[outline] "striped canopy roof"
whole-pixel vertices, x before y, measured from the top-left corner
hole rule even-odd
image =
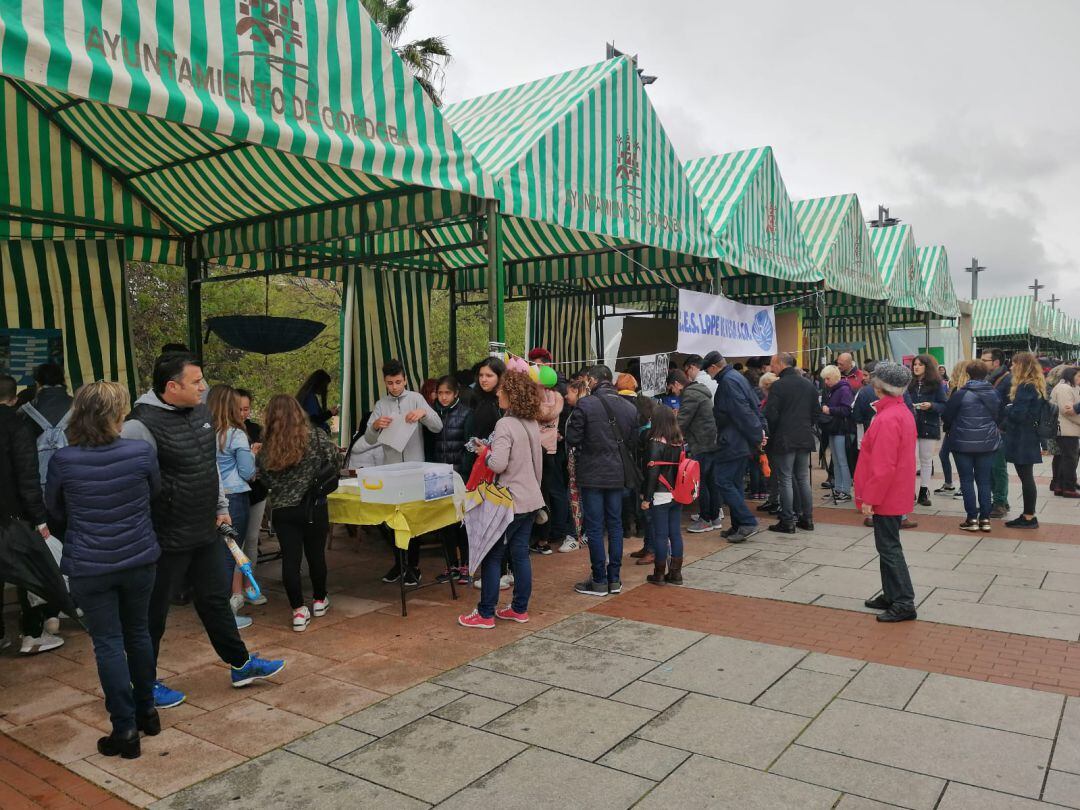
[[[928,311],[945,318],[959,317],[960,312],[949,268],[947,253],[945,247],[940,246],[922,246],[917,249],[919,272],[919,286]]]
[[[881,300],[889,297],[875,260],[866,223],[857,197],[854,193],[835,196],[795,201],[794,208],[798,224],[809,247],[815,264],[824,277],[827,288],[865,299]]]
[[[1035,334],[1035,301],[1030,295],[978,299],[972,302],[972,325],[973,333],[976,338],[1013,337],[1021,337]]]
[[[8,182],[0,185],[2,236],[124,235],[131,257],[177,260],[182,239],[198,237],[203,256],[221,256],[233,250],[281,250],[293,239],[315,241],[356,232],[358,224],[387,216],[388,201],[411,200],[393,207],[396,217],[421,217],[446,206],[445,198],[418,204],[414,196],[494,195],[493,183],[410,75],[359,3],[348,0],[213,0],[197,4],[160,0],[78,0],[58,5],[10,0],[0,30],[0,66]],[[276,217],[299,213],[301,221],[282,227]]]
[[[799,228],[791,202],[783,182],[771,146],[694,159],[685,164],[686,174],[704,209],[713,232],[719,241],[723,260],[738,272],[771,277],[794,283],[813,283],[823,279]]]
[[[918,282],[919,268],[916,246],[911,226],[901,224],[888,227],[870,229],[870,240],[874,255],[889,295],[889,304],[896,308],[924,311],[928,309],[925,297]]]

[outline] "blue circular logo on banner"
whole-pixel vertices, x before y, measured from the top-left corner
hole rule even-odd
[[[752,336],[762,350],[768,350],[772,347],[774,336],[774,328],[767,310],[762,310],[755,316],[752,328]]]

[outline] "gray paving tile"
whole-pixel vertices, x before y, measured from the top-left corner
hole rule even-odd
[[[684,810],[713,810],[717,808],[737,808],[741,810],[826,810],[835,804],[839,796],[838,792],[779,776],[695,755],[688,760],[644,799],[637,807],[643,810],[670,810],[675,807]]]
[[[463,696],[464,692],[431,683],[422,683],[387,699],[362,710],[339,721],[341,725],[380,737],[390,733]]]
[[[874,663],[868,663],[841,693],[839,697],[849,700],[902,710],[927,675],[923,671]]]
[[[720,568],[754,555],[760,550],[759,546],[756,542],[752,544],[731,545],[701,559],[696,564],[708,563],[710,567]]]
[[[662,711],[666,709],[686,694],[685,690],[668,687],[642,681],[636,681],[623,688],[610,697],[614,700],[656,711]]]
[[[654,662],[549,639],[532,636],[502,648],[471,662],[474,666],[606,698],[656,666]]]
[[[461,691],[479,695],[495,700],[517,705],[526,701],[549,688],[547,685],[467,665],[447,672],[433,679],[435,683],[453,688]]]
[[[1003,584],[993,583],[981,599],[981,603],[1071,615],[1080,615],[1080,593],[1010,586]]]
[[[853,677],[864,665],[863,661],[852,658],[814,652],[809,654],[798,664],[799,668],[835,675],[839,675],[849,679]]]
[[[940,778],[974,784],[1027,797],[1038,797],[1050,754],[1051,742],[1047,740],[843,700],[836,700],[816,719],[799,739],[799,744]]]
[[[1016,568],[1017,567],[969,562],[966,557],[956,568],[956,572],[984,574],[992,576],[1004,576],[1034,583],[1036,588],[1046,576],[1046,571]],[[978,553],[976,548],[971,554]]]
[[[1055,747],[1052,767],[1057,770],[1080,774],[1080,698],[1070,696],[1066,700]]]
[[[811,593],[788,587],[787,580],[742,574],[738,574],[708,569],[683,569],[689,574],[684,577],[686,587],[703,590],[787,601],[808,604],[818,597],[820,593]]]
[[[854,569],[831,566],[820,566],[809,573],[793,581],[789,587],[805,592],[862,599],[870,598],[881,589],[880,575],[877,569]]]
[[[824,536],[847,539],[853,542],[863,539],[867,537],[872,537],[873,531],[861,525],[853,525],[826,523],[818,523],[815,532],[804,534],[816,536]]]
[[[624,810],[635,804],[655,783],[649,780],[546,750],[531,748],[470,785],[439,806],[439,810],[475,810],[479,808],[498,808],[502,810],[536,810],[540,808],[577,808],[587,805],[592,810]]]
[[[762,550],[755,555],[755,559],[772,560],[788,560],[797,552]]]
[[[899,806],[897,805],[884,803],[864,798],[850,794],[845,794],[835,806],[834,810],[890,810]]]
[[[707,634],[681,629],[627,620],[622,620],[601,629],[577,642],[580,645],[622,654],[659,661],[665,661],[703,638]]]
[[[944,780],[794,744],[771,768],[770,772],[867,798],[890,803],[913,810],[932,810],[946,785]]]
[[[1028,547],[1043,545],[1039,543],[1022,543],[1017,552],[1003,553],[975,549],[965,559],[966,563],[995,566],[1002,568],[1044,571],[1053,571],[1076,574],[1080,572],[1080,557],[1065,556],[1033,550]]]
[[[943,539],[934,544],[928,551],[931,553],[940,553],[964,556],[975,547],[979,541],[976,537],[972,536],[954,535],[946,535]]]
[[[1046,801],[1074,808],[1080,808],[1080,775],[1051,770],[1047,776],[1043,797]]]
[[[1022,798],[978,787],[951,782],[946,789],[941,801],[938,806],[938,810],[1050,810],[1053,806],[1040,801]]]
[[[156,810],[190,810],[225,807],[237,810],[265,810],[272,808],[317,807],[321,810],[351,810],[358,807],[376,807],[398,810],[420,810],[428,805],[417,800],[283,750],[278,749],[197,784],[153,805]]]
[[[805,718],[722,699],[691,694],[641,729],[636,736],[654,742],[761,769],[766,768],[799,734],[808,722]]]
[[[572,616],[537,632],[537,636],[569,642],[574,642],[604,627],[617,621],[617,619],[598,614],[583,612]]]
[[[1021,545],[1019,540],[984,537],[978,543],[976,548],[981,551],[986,551],[1004,553],[1010,553],[1015,551]]]
[[[1018,587],[1039,588],[1049,574],[1041,576],[1037,574],[1029,578],[1025,578],[1022,576],[1015,576],[997,575],[994,579],[994,584],[1008,585]],[[1033,572],[1022,572],[1025,574]]]
[[[873,550],[860,549],[836,550],[809,548],[796,554],[790,558],[792,562],[805,563],[859,569],[878,557]]]
[[[931,673],[927,677],[906,707],[908,711],[1051,739],[1055,737],[1064,699],[1062,695],[1011,686]]]
[[[478,728],[513,709],[515,705],[494,700],[479,695],[467,694],[462,697],[432,712],[433,716],[472,727]]]
[[[374,740],[374,736],[336,724],[332,724],[284,746],[286,750],[324,764],[352,752]]]
[[[910,565],[909,571],[916,588],[937,588],[941,587],[972,592],[980,594],[989,586],[993,578],[991,575],[955,570],[947,570],[928,568],[916,565]]]
[[[957,602],[967,602],[974,603],[979,601],[982,595],[981,593],[974,591],[965,591],[946,588],[936,588],[928,597],[936,597],[940,599]]]
[[[819,523],[814,532],[799,531],[795,538],[796,543],[809,547],[824,550],[832,550],[837,551],[855,547],[860,540],[850,536],[833,534],[833,529],[837,527]],[[864,528],[859,531],[866,531]]]
[[[1075,616],[978,603],[963,603],[932,597],[919,606],[919,615],[923,620],[981,629],[986,629],[1049,638],[1076,640],[1080,637],[1080,616]]]
[[[808,717],[816,716],[848,682],[848,677],[826,674],[796,667],[787,673],[754,702],[754,705],[788,712]]]
[[[487,724],[485,730],[517,740],[587,760],[594,760],[628,737],[656,715],[654,711],[581,693],[558,689],[552,689]]]
[[[333,767],[430,803],[437,803],[447,798],[523,750],[525,745],[478,730],[468,728],[433,717],[424,717],[334,762]]]
[[[728,573],[747,574],[791,581],[812,570],[816,566],[811,564],[761,559],[755,556],[735,563],[725,569]]]
[[[1056,572],[1049,572],[1045,578],[1041,586],[1044,590],[1053,591],[1061,591],[1073,593],[1080,593],[1080,574],[1068,574]]]
[[[913,568],[918,567],[946,571],[952,570],[964,559],[964,555],[941,553],[934,551],[926,551],[914,550],[904,548],[906,564]]]
[[[944,533],[940,533],[916,531],[904,531],[901,535],[901,543],[904,551],[926,551],[934,545],[944,537]],[[875,547],[873,533],[871,530],[868,536],[861,540],[858,546],[871,548]]]
[[[812,603],[815,605],[876,615],[880,611],[864,607],[864,597],[848,597],[828,595],[823,595]]]
[[[599,764],[656,781],[661,781],[690,756],[689,752],[632,737],[621,743],[598,760]]]
[[[788,648],[720,636],[711,636],[650,671],[642,680],[672,687],[749,703],[803,658],[805,652]]]

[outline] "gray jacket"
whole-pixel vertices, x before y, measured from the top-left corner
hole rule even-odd
[[[713,392],[705,385],[696,381],[683,388],[678,415],[678,423],[689,451],[693,455],[711,452],[717,449],[717,426],[713,411]]]
[[[411,410],[422,409],[425,413],[401,454],[389,446],[383,446],[383,464],[405,462],[424,461],[425,457],[423,433],[418,426],[422,425],[433,433],[440,433],[443,426],[442,421],[420,393],[407,390],[399,397],[394,397],[387,394],[377,401],[370,417],[364,436],[368,443],[372,445],[378,443],[380,431],[374,427],[374,423],[383,416],[403,419]]]

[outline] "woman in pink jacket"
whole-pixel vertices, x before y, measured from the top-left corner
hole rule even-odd
[[[897,622],[916,619],[914,590],[900,541],[901,518],[914,507],[917,432],[914,418],[902,399],[913,375],[906,366],[884,360],[875,367],[871,380],[879,399],[873,404],[876,414],[863,439],[854,480],[855,502],[864,515],[872,516],[882,583],[882,593],[865,601],[867,607],[885,611],[876,617],[879,622]]]

